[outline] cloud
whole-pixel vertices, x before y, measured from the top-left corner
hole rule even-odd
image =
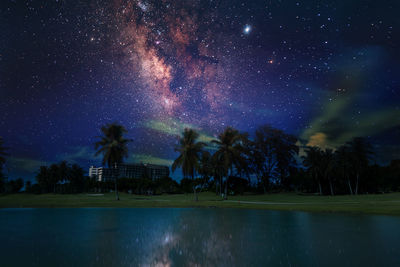
[[[327,145],[327,138],[326,134],[322,133],[323,132],[318,132],[314,134],[309,138],[307,145],[308,146],[315,146],[319,147],[323,149],[326,149]]]
[[[336,113],[331,113],[328,111],[317,117],[311,125],[311,127],[305,130],[301,135],[301,139],[306,140],[308,146],[318,146],[322,148],[333,148],[341,145],[355,137],[362,136],[373,136],[381,133],[400,125],[400,109],[394,107],[390,107],[376,111],[364,111],[359,113],[357,117],[354,117],[347,115],[353,113],[348,107],[339,110],[337,109],[328,107],[328,110],[336,110]]]
[[[161,165],[171,166],[173,162],[173,160],[169,159],[160,158],[149,155],[143,154],[133,154],[131,155],[130,155],[127,161],[138,163],[140,162],[145,163],[147,163]]]
[[[351,131],[343,133],[337,137],[338,141],[343,141],[348,140],[355,136],[368,136],[375,135],[400,125],[400,109],[396,107],[390,107],[385,109],[374,112],[370,112],[365,115],[353,126]]]
[[[94,152],[89,146],[85,146],[81,147],[72,147],[70,152],[59,154],[56,157],[54,161],[48,161],[40,160],[24,157],[7,157],[7,167],[12,174],[18,169],[18,173],[22,172],[24,173],[28,173],[32,174],[37,172],[41,166],[48,166],[56,162],[59,162],[64,160],[70,163],[80,164],[84,161],[90,161],[94,159],[100,161],[101,156],[95,157]]]
[[[60,154],[56,157],[58,161],[62,161],[64,160],[70,163],[78,163],[82,161],[95,160],[101,160],[101,155],[97,156],[95,156],[95,150],[88,146],[83,146],[81,147],[72,147],[69,152],[64,153]]]
[[[161,121],[155,120],[150,120],[144,123],[144,127],[166,134],[170,135],[179,136],[181,135],[185,128],[189,128],[194,129],[199,133],[199,141],[204,142],[208,144],[213,140],[215,139],[215,138],[207,134],[198,127],[197,126],[181,122],[177,120],[172,119],[168,119],[168,120]]]
[[[8,157],[7,160],[7,164],[8,168],[11,172],[14,170],[22,171],[24,172],[33,173],[39,170],[40,166],[44,166],[52,164],[50,162],[33,159],[24,157]]]
[[[377,89],[371,86],[368,78],[370,74],[375,74],[376,67],[380,64],[381,58],[385,56],[384,52],[380,49],[375,47],[369,47],[362,51],[365,56],[363,61],[352,62],[345,65],[332,79],[330,91],[326,92],[326,102],[322,107],[320,112],[314,117],[309,126],[301,133],[300,138],[310,145],[314,145],[324,148],[334,148],[339,146],[357,136],[373,136],[400,125],[400,110],[396,105],[377,106],[377,97],[381,93]],[[359,65],[364,65],[361,69]]]

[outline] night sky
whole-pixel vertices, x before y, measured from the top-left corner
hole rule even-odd
[[[94,157],[94,143],[102,125],[112,122],[122,123],[128,130],[128,137],[134,140],[130,145],[130,155],[127,162],[145,162],[170,165],[176,154],[173,149],[177,136],[186,126],[199,129],[202,141],[209,141],[228,125],[253,134],[258,126],[267,123],[298,136],[303,145],[317,145],[323,148],[333,148],[356,136],[365,136],[373,144],[376,152],[375,161],[384,164],[394,158],[400,158],[400,21],[399,17],[400,1],[368,1],[364,0],[344,1],[176,1],[61,1],[2,1],[0,11],[0,132],[10,153],[6,167],[10,178],[32,179],[40,166],[63,160],[79,164],[86,169],[91,165],[100,165],[100,160]],[[177,173],[172,176],[179,179],[181,174]]]

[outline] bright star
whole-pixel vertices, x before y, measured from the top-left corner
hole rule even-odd
[[[249,25],[245,25],[244,30],[243,29],[244,34],[249,34],[251,30],[251,26]]]

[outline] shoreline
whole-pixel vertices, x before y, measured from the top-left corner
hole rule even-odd
[[[108,193],[92,195],[84,193],[82,194],[45,194],[37,195],[20,193],[0,196],[0,209],[3,208],[230,208],[268,210],[278,210],[331,213],[362,214],[400,216],[400,193],[376,194],[350,196],[346,195],[338,196],[298,195],[295,193],[278,193],[263,195],[242,195],[229,197],[228,200],[223,200],[214,193],[207,192],[199,193],[199,202],[194,202],[192,194],[166,195],[148,196],[120,193],[121,201],[116,201],[113,193]]]

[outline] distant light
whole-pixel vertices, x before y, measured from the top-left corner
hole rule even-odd
[[[251,26],[249,25],[245,25],[243,32],[245,34],[249,34],[251,31]]]

